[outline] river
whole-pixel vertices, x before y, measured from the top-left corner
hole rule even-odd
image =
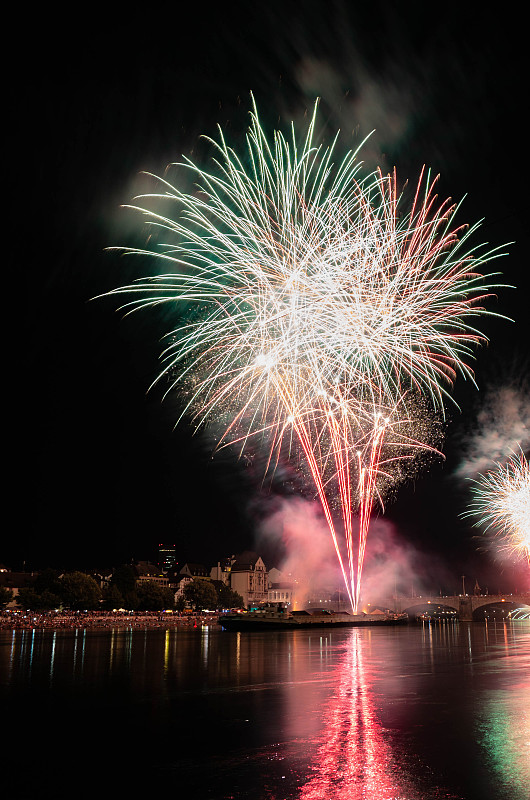
[[[30,630],[0,631],[0,684],[3,732],[1,791],[5,800],[31,800],[35,798],[158,797],[228,800],[526,800],[530,797],[530,622],[417,624],[402,627],[228,634],[213,626],[195,629]]]

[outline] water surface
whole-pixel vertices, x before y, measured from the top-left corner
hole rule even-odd
[[[4,796],[10,800],[48,795],[58,798],[113,796],[139,798],[145,795],[224,800],[442,800],[527,800],[530,796],[530,624],[522,622],[491,625],[457,623],[386,628],[230,633],[211,628],[159,630],[38,630],[0,631],[0,681],[3,727],[9,738],[2,751]]]

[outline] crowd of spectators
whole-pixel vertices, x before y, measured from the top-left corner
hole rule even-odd
[[[218,625],[218,614],[194,613],[138,612],[118,611],[114,612],[104,611],[47,611],[43,612],[6,610],[0,613],[0,629],[6,630],[23,629],[32,629],[117,628],[151,628],[198,627],[204,625]]]

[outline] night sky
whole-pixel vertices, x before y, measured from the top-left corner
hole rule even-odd
[[[467,498],[467,487],[454,477],[487,387],[520,384],[528,367],[528,319],[523,284],[527,270],[525,186],[527,166],[527,67],[521,20],[509,9],[503,19],[465,9],[467,4],[437,6],[437,18],[425,18],[424,4],[308,2],[228,3],[212,11],[200,4],[173,4],[172,10],[90,16],[74,23],[43,14],[21,40],[30,76],[16,82],[11,105],[14,142],[7,159],[15,170],[17,229],[8,232],[16,247],[8,271],[23,278],[5,306],[18,309],[7,349],[15,354],[18,378],[10,387],[17,422],[6,419],[9,436],[17,437],[5,514],[14,518],[3,538],[0,561],[13,568],[108,566],[133,559],[154,558],[157,542],[175,542],[180,559],[209,562],[254,545],[258,481],[249,469],[227,457],[211,460],[209,445],[184,425],[174,430],[178,399],[161,402],[161,389],[145,394],[158,369],[159,342],[169,320],[147,313],[122,320],[112,300],[90,301],[93,297],[142,276],[142,264],[104,250],[107,246],[141,244],[144,231],[139,221],[120,208],[138,189],[142,169],[159,173],[184,153],[206,165],[211,153],[200,134],[214,135],[219,122],[233,145],[242,145],[253,90],[264,122],[271,128],[302,120],[316,97],[321,96],[320,131],[328,141],[340,126],[344,152],[376,127],[366,156],[414,182],[423,163],[441,173],[440,196],[466,197],[459,222],[486,221],[476,240],[498,245],[513,241],[508,256],[494,265],[517,290],[502,290],[488,308],[513,318],[515,323],[491,319],[481,324],[492,343],[477,353],[476,371],[480,392],[461,380],[454,391],[463,412],[451,411],[445,448],[447,460],[402,490],[387,511],[402,535],[433,561],[440,560],[456,573],[483,578],[491,573],[490,560],[476,551],[475,530],[459,518]],[[502,586],[514,579],[513,569],[505,565]]]

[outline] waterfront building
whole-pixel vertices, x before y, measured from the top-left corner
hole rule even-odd
[[[286,605],[291,606],[293,602],[293,584],[290,582],[279,582],[269,583],[268,594],[268,602],[279,603]]]
[[[267,602],[268,596],[268,576],[265,564],[260,556],[251,551],[247,551],[235,557],[231,565],[230,576],[230,587],[242,596],[245,606],[256,606]]]

